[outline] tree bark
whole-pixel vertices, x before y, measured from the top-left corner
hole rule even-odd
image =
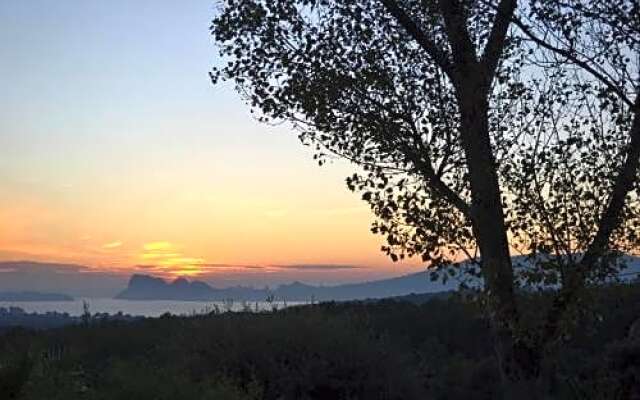
[[[514,290],[514,275],[509,248],[496,162],[493,155],[488,126],[488,94],[482,84],[482,77],[478,75],[468,77],[459,91],[459,102],[462,119],[462,143],[468,165],[472,199],[471,212],[473,229],[481,254],[481,265],[490,304],[489,309],[495,340],[495,347],[504,381],[510,387],[531,386],[539,371],[539,353],[518,337],[517,327],[519,323],[519,315]]]
[[[445,28],[451,49],[453,65],[451,77],[456,90],[457,101],[461,116],[461,140],[469,173],[471,193],[471,222],[481,257],[481,266],[489,301],[489,313],[495,340],[495,347],[505,387],[531,386],[539,371],[539,353],[518,336],[519,315],[514,290],[514,278],[497,169],[490,138],[489,123],[489,100],[497,66],[503,50],[508,27],[517,4],[516,0],[501,0],[485,53],[480,59],[468,32],[464,6],[459,0],[440,0],[439,4],[445,23]]]
[[[517,6],[517,0],[500,0],[484,55],[478,60],[476,48],[468,32],[464,4],[459,0],[439,0],[438,5],[445,23],[445,28],[451,51],[449,55],[434,43],[399,5],[395,0],[381,0],[387,9],[451,80],[456,90],[457,101],[461,115],[461,140],[468,167],[472,201],[469,210],[474,233],[481,255],[481,266],[490,303],[489,308],[491,322],[494,333],[496,351],[505,382],[526,382],[526,388],[538,372],[538,353],[518,339],[517,332],[519,317],[514,290],[514,279],[497,170],[490,139],[489,124],[489,99],[493,80],[501,57],[512,16]]]

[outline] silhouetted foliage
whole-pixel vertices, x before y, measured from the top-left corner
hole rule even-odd
[[[22,400],[57,399],[195,399],[206,398],[243,400],[358,399],[496,399],[501,394],[500,371],[491,342],[492,333],[477,304],[458,297],[421,299],[413,295],[410,303],[401,299],[371,302],[325,303],[260,313],[217,313],[187,317],[166,316],[129,322],[117,321],[96,321],[89,325],[79,324],[49,331],[14,330],[0,337],[0,394]],[[640,313],[640,287],[636,285],[615,285],[590,291],[598,300],[592,316],[582,316],[571,345],[559,346],[542,367],[542,393],[549,398],[561,399],[586,398],[625,398],[638,391],[638,341],[628,336],[629,328]],[[521,296],[528,310],[552,301],[550,293]]]
[[[623,254],[640,248],[640,210],[638,168],[640,153],[638,0],[622,0],[591,7],[591,1],[444,0],[440,1],[397,0],[356,1],[306,0],[228,0],[223,2],[211,28],[224,64],[211,72],[213,81],[231,80],[262,121],[290,123],[297,129],[303,142],[315,147],[320,164],[333,155],[355,162],[361,171],[346,179],[349,189],[360,192],[377,218],[371,230],[387,239],[382,249],[393,261],[417,255],[445,280],[449,274],[484,278],[484,305],[493,326],[504,375],[513,380],[534,379],[548,347],[565,337],[588,304],[584,295],[589,284],[608,279],[624,266]],[[529,311],[518,309],[514,293],[522,283],[542,287],[554,284],[559,289],[555,300],[539,311],[546,315],[535,328],[521,317]],[[512,265],[510,250],[527,255],[527,269]],[[462,252],[471,262],[452,264]]]

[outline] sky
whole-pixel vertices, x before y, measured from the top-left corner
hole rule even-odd
[[[318,168],[310,150],[300,144],[294,132],[286,126],[268,126],[255,121],[237,93],[228,85],[212,86],[207,72],[219,61],[208,31],[215,9],[215,1],[113,0],[2,0],[0,8],[0,261],[30,260],[79,264],[94,272],[125,275],[140,272],[169,277],[192,276],[223,286],[227,283],[259,284],[298,280],[317,283],[368,280],[414,272],[422,267],[416,262],[393,264],[378,250],[384,239],[369,232],[372,217],[366,204],[347,189],[343,179],[355,168],[340,160]]]

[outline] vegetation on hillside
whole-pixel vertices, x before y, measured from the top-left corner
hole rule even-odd
[[[13,330],[0,338],[0,391],[2,399],[155,399],[471,399],[494,399],[500,396],[500,378],[489,327],[475,305],[459,297],[429,299],[423,303],[415,296],[406,299],[371,302],[332,303],[295,307],[274,312],[251,313],[216,312],[206,315],[184,317],[166,316],[132,322],[91,320],[87,323],[46,331]],[[576,334],[554,350],[543,366],[544,391],[551,398],[625,399],[638,392],[640,383],[640,338],[629,337],[629,329],[640,313],[640,284],[612,286],[590,292],[599,306],[583,316]],[[522,297],[526,309],[533,310],[550,299],[545,294]]]

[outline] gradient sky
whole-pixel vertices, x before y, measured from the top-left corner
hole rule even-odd
[[[339,161],[321,168],[314,163],[311,152],[298,142],[295,133],[284,127],[269,127],[256,122],[231,86],[212,87],[207,73],[216,60],[208,29],[216,4],[211,0],[170,1],[116,0],[4,0],[0,2],[0,216],[0,260],[30,259],[84,264],[100,270],[127,273],[139,270],[168,275],[199,274],[209,280],[233,279],[250,283],[296,279],[318,282],[356,280],[409,273],[419,266],[391,264],[379,251],[382,238],[369,233],[371,216],[366,205],[343,184],[352,167]],[[367,268],[335,268],[335,264],[361,266]]]

